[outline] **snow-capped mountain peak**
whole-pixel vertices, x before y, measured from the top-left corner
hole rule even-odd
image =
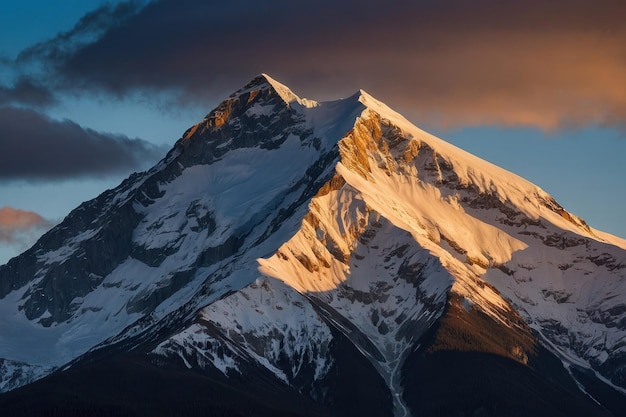
[[[479,352],[503,358],[530,373],[550,373],[541,384],[573,384],[596,396],[596,381],[618,391],[626,388],[626,311],[623,300],[626,295],[626,241],[592,229],[537,186],[421,130],[398,113],[362,90],[345,99],[320,103],[300,97],[264,73],[227,98],[196,125],[187,130],[164,159],[151,170],[131,176],[119,186],[80,206],[29,250],[0,269],[0,328],[1,390],[11,390],[60,368],[71,369],[109,357],[108,352],[142,353],[151,362],[191,368],[241,393],[244,375],[284,392],[346,416],[365,410],[400,416],[421,413],[415,381],[440,352]],[[360,385],[377,388],[364,394],[354,387]],[[586,402],[575,396],[574,404]]]
[[[286,86],[277,81],[268,75],[264,73],[260,75],[262,76],[282,98],[286,103],[291,104],[296,103],[306,108],[316,107],[320,104],[313,100],[308,99],[299,97],[295,94]]]

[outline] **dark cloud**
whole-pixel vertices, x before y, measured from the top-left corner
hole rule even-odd
[[[36,44],[24,50],[19,54],[17,62],[22,64],[31,63],[38,63],[46,65],[53,65],[64,61],[72,56],[77,50],[86,45],[97,41],[106,32],[113,31],[130,17],[137,13],[144,5],[146,1],[133,0],[116,4],[106,4],[84,15],[70,31],[61,32],[51,39]],[[48,70],[51,68],[43,68]]]
[[[72,31],[23,52],[19,62],[37,61],[55,69],[54,75],[61,88],[77,91],[96,90],[122,95],[143,91],[177,90],[185,101],[231,92],[257,73],[266,72],[312,98],[335,98],[363,88],[418,120],[454,125],[475,124],[531,125],[550,129],[571,124],[623,124],[626,114],[626,55],[623,48],[626,43],[626,4],[621,0],[515,1],[487,0],[418,1],[401,0],[386,4],[376,0],[314,1],[273,0],[258,2],[235,0],[227,2],[200,0],[159,0],[143,6],[135,2],[101,9],[83,18]]]
[[[19,248],[23,249],[31,243],[38,236],[46,230],[53,226],[53,223],[34,212],[17,209],[7,206],[0,208],[0,242]]]
[[[52,120],[32,110],[9,107],[0,108],[0,180],[55,180],[80,176],[99,176],[118,173],[125,173],[135,169],[145,168],[155,162],[164,155],[164,150],[140,139],[131,139],[125,136],[103,133],[83,128],[70,120],[60,121]]]
[[[36,107],[46,107],[57,103],[57,100],[54,95],[49,89],[26,77],[22,76],[11,86],[4,86],[0,85],[0,105],[15,104],[19,104],[28,105]]]

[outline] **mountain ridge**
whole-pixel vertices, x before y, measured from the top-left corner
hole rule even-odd
[[[426,133],[362,90],[347,99],[320,103],[299,97],[264,73],[233,94],[182,135],[168,155],[151,170],[131,176],[119,186],[80,206],[29,250],[0,268],[0,308],[6,318],[0,321],[0,339],[8,345],[0,354],[13,368],[2,376],[2,390],[10,390],[60,368],[56,375],[98,360],[106,361],[110,351],[142,351],[151,362],[166,362],[235,382],[253,368],[273,376],[275,383],[331,409],[361,396],[338,382],[354,378],[355,370],[344,362],[346,349],[360,352],[360,364],[372,386],[386,386],[375,397],[397,416],[414,414],[421,406],[410,399],[416,384],[412,369],[426,369],[423,360],[441,352],[484,352],[506,358],[560,382],[541,382],[557,390],[587,387],[576,379],[574,369],[583,369],[592,380],[624,393],[626,373],[626,309],[620,299],[626,292],[626,242],[591,228],[537,186]],[[47,341],[37,348],[24,346],[35,336]],[[591,411],[582,393],[572,396]]]

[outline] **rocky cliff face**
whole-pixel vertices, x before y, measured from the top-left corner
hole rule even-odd
[[[422,131],[363,91],[342,101],[319,103],[300,98],[265,74],[240,89],[184,134],[164,159],[151,170],[131,176],[118,187],[79,207],[28,251],[0,268],[0,311],[10,318],[0,322],[0,355],[13,371],[1,374],[4,391],[32,381],[59,367],[74,369],[118,355],[138,354],[153,366],[189,369],[238,391],[252,372],[275,389],[319,405],[325,414],[351,415],[373,409],[396,416],[437,412],[416,400],[425,389],[452,383],[441,376],[455,373],[456,369],[432,367],[445,357],[462,364],[466,354],[486,361],[484,379],[511,370],[525,402],[549,403],[539,415],[610,415],[623,399],[626,373],[625,241],[590,228],[538,187]],[[450,413],[492,412],[493,398],[502,398],[499,385],[486,387],[472,398],[451,406]],[[569,405],[555,404],[551,395],[567,395]],[[609,409],[602,409],[585,398],[584,390]]]

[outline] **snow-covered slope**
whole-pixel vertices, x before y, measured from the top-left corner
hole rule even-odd
[[[401,373],[406,358],[415,352],[438,320],[458,307],[527,337],[530,331],[566,364],[593,371],[620,391],[626,387],[626,241],[590,228],[583,220],[570,213],[536,185],[461,150],[421,130],[362,90],[345,100],[321,103],[301,98],[267,75],[261,75],[222,103],[201,122],[187,131],[164,160],[148,172],[133,175],[118,187],[79,207],[28,251],[0,269],[0,356],[13,371],[0,374],[4,391],[30,381],[89,352],[102,352],[113,345],[135,350],[149,339],[151,356],[179,361],[183,366],[234,378],[252,367],[265,369],[282,383],[321,403],[332,404],[326,384],[341,371],[337,353],[348,340],[385,381],[396,415],[409,415]],[[504,354],[524,364],[529,358],[522,345],[506,345]]]
[[[255,259],[274,251],[298,226],[291,218],[317,189],[318,183],[331,173],[336,132],[348,129],[350,120],[361,111],[359,103],[327,106],[312,122],[301,113],[311,102],[289,102],[288,90],[267,77],[258,77],[185,133],[165,159],[148,172],[133,175],[118,187],[78,207],[57,227],[45,235],[35,246],[0,269],[0,323],[1,357],[35,365],[60,366],[122,331],[129,336],[170,314],[196,297],[208,304],[228,291],[241,288],[255,279]]]

